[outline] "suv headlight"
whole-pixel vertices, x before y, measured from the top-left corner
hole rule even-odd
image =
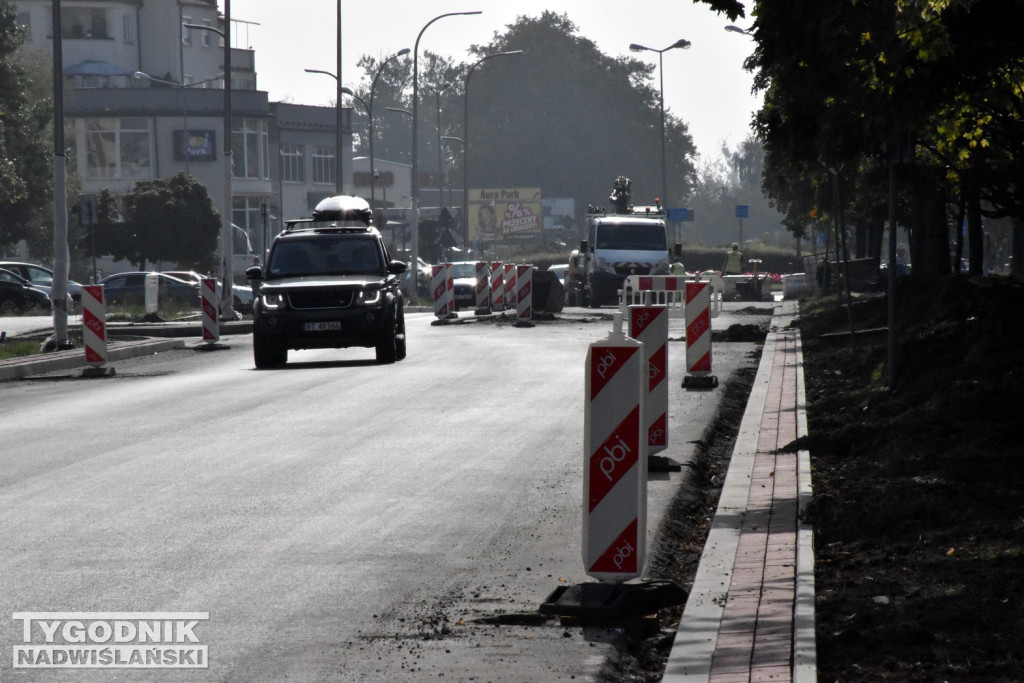
[[[370,289],[360,291],[358,297],[358,304],[366,306],[380,306],[382,299],[382,289]]]
[[[285,295],[278,293],[271,293],[269,294],[263,294],[261,298],[263,307],[270,310],[282,308],[285,304]]]

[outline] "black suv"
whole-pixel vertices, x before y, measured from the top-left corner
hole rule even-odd
[[[288,221],[284,230],[273,241],[264,270],[260,265],[245,271],[257,293],[254,303],[254,359],[257,369],[286,364],[289,349],[363,347],[374,347],[378,363],[392,363],[406,357],[406,347],[403,296],[399,288],[400,276],[407,270],[407,263],[391,259],[384,241],[372,224],[372,213],[366,201],[356,197],[340,196],[326,199],[317,205],[312,218]]]

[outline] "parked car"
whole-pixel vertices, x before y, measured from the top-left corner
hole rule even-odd
[[[104,298],[107,305],[117,304],[124,305],[145,305],[145,283],[148,272],[127,272],[111,275],[99,281],[99,284],[104,286]],[[200,304],[200,292],[198,283],[189,282],[161,273],[154,273],[158,278],[158,301],[172,300],[185,307],[198,308]]]
[[[0,268],[13,272],[29,282],[35,287],[45,292],[48,296],[52,287],[53,273],[51,269],[38,265],[24,262],[12,261],[0,261]],[[74,301],[81,301],[81,284],[69,279],[68,284],[68,293]]]
[[[234,308],[241,311],[248,312],[252,311],[254,297],[250,286],[234,284],[232,288],[233,302]],[[161,271],[166,275],[180,279],[187,282],[193,282],[200,286],[203,279],[209,277],[194,271]],[[221,286],[220,280],[217,280],[217,287]]]
[[[453,267],[453,274],[454,301],[456,310],[463,308],[476,308],[476,288],[477,284],[476,269],[476,262],[454,262]]]
[[[47,311],[51,308],[51,304],[48,293],[31,285],[31,283],[12,271],[0,268],[0,316],[5,316],[28,312],[36,308]]]
[[[277,367],[287,363],[289,349],[366,347],[375,349],[377,362],[388,365],[406,357],[404,298],[399,286],[400,278],[407,269],[407,263],[392,259],[381,234],[373,227],[372,213],[367,202],[359,197],[337,196],[320,201],[310,219],[290,220],[273,241],[265,267],[252,266],[245,275],[258,286],[259,295],[254,308],[253,341],[254,361],[257,368]]]

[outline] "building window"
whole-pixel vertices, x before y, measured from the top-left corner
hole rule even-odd
[[[123,37],[125,44],[135,44],[135,19],[134,15],[128,14],[123,15]]]
[[[282,182],[305,182],[304,163],[305,158],[303,145],[294,144],[281,144],[280,160],[281,168],[280,173]]]
[[[92,179],[111,178],[134,179],[146,179],[150,177],[150,143],[151,137],[147,119],[135,117],[115,118],[101,118],[85,119],[86,157],[87,161],[86,176]]]
[[[185,24],[193,23],[191,16],[182,16],[182,24],[181,29],[182,33],[181,37],[182,45],[187,46],[192,46],[192,33],[193,29],[187,27]]]
[[[335,184],[335,148],[328,146],[321,146],[319,145],[314,148],[312,155],[313,174],[312,183],[329,184]]]
[[[111,39],[108,29],[107,16],[105,9],[79,7],[67,7],[61,9],[62,38],[71,39]]]
[[[257,119],[244,119],[234,122],[232,133],[233,177],[257,179],[269,179],[269,139],[265,120]]]
[[[204,48],[210,48],[213,44],[213,39],[216,34],[211,30],[202,30],[201,33],[201,43]],[[210,22],[204,20],[203,24],[209,26]]]

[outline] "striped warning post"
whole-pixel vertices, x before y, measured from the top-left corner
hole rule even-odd
[[[534,267],[531,265],[518,265],[516,268],[515,291],[514,296],[516,304],[516,326],[532,326],[532,274]]]
[[[454,285],[453,279],[454,267],[453,263],[444,263],[445,273],[445,295],[447,303],[447,308],[449,317],[456,317],[455,308]]]
[[[516,305],[516,288],[517,268],[515,264],[507,263],[504,266],[505,294],[504,307],[507,309],[515,309]]]
[[[584,429],[583,561],[586,574],[601,581],[619,583],[639,576],[642,572],[645,554],[646,518],[647,444],[641,423],[644,412],[646,375],[642,344],[625,336],[621,330],[622,319],[616,316],[617,324],[607,338],[589,346],[586,363]]]
[[[669,309],[664,306],[629,306],[629,336],[643,343],[647,365],[646,404],[645,420],[648,436],[648,453],[655,453],[666,449],[668,441],[668,423],[667,419],[668,405],[668,349]]]
[[[710,283],[706,281],[686,282],[685,298],[686,332],[686,356],[688,373],[683,382],[684,387],[699,386],[717,386],[717,379],[711,373],[711,356],[712,346],[711,341],[710,304]]]
[[[101,367],[108,362],[107,340],[106,333],[106,311],[103,285],[83,285],[81,299],[82,311],[83,341],[86,363],[96,368]]]
[[[217,290],[217,282],[215,278],[202,278],[201,283],[202,330],[203,342],[215,343],[220,340],[218,308],[219,296]]]
[[[490,314],[490,270],[488,264],[484,262],[475,262],[476,289],[476,314],[481,315],[486,315]]]
[[[503,310],[505,299],[504,276],[504,268],[502,262],[491,262],[491,303],[492,311],[499,312]]]
[[[431,269],[431,287],[435,316],[439,318],[447,318],[451,311],[448,308],[447,283],[447,276],[446,269],[444,264],[434,264]]]

